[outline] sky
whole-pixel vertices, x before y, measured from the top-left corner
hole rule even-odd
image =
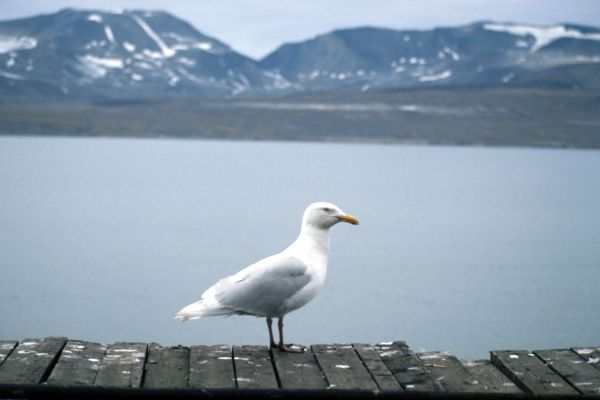
[[[372,26],[396,29],[429,29],[434,27],[464,25],[475,21],[490,20],[501,22],[514,22],[544,25],[568,22],[600,27],[600,0],[373,0],[199,0],[191,1],[173,0],[169,1],[153,0],[0,0],[0,19],[5,20],[52,12],[67,7],[82,9],[112,10],[127,9],[165,10],[189,22],[202,33],[223,41],[237,51],[256,59],[263,57],[284,43],[302,41],[336,29],[363,26]]]

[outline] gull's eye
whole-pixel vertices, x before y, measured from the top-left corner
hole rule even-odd
[[[331,208],[325,207],[324,206],[323,211],[327,212],[331,212],[332,210]]]

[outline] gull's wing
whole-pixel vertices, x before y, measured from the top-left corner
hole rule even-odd
[[[264,259],[227,278],[222,279],[206,291],[201,297],[206,298],[212,298],[224,308],[229,310],[233,313],[257,315],[262,316],[278,316],[288,300],[311,280],[311,276],[306,265],[299,258],[279,254]]]

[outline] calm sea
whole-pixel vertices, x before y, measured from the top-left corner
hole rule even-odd
[[[528,349],[600,344],[600,151],[251,142],[0,137],[0,338],[13,339],[59,335],[94,341],[155,341],[164,344],[267,344],[265,320],[251,317],[214,318],[182,323],[171,319],[179,308],[196,300],[213,282],[287,246],[297,235],[303,209],[313,201],[330,201],[361,218],[361,226],[341,224],[332,229],[332,249],[326,286],[312,303],[286,317],[286,337],[294,343],[375,342],[403,339],[415,350],[448,350],[464,358],[486,357],[489,349]]]

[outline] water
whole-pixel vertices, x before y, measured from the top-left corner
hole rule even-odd
[[[329,273],[324,289],[312,303],[286,317],[286,338],[296,343],[375,342],[403,339],[416,350],[448,350],[466,358],[485,358],[491,348],[545,348],[599,344],[600,330],[600,152],[590,151],[244,142],[0,137],[0,339],[61,335],[91,341],[156,341],[162,344],[267,344],[265,320],[251,317],[215,318],[181,323],[171,319],[175,312],[195,299],[216,280],[287,246],[297,235],[302,211],[312,201],[327,200],[362,218],[359,226],[340,224],[333,228]]]

